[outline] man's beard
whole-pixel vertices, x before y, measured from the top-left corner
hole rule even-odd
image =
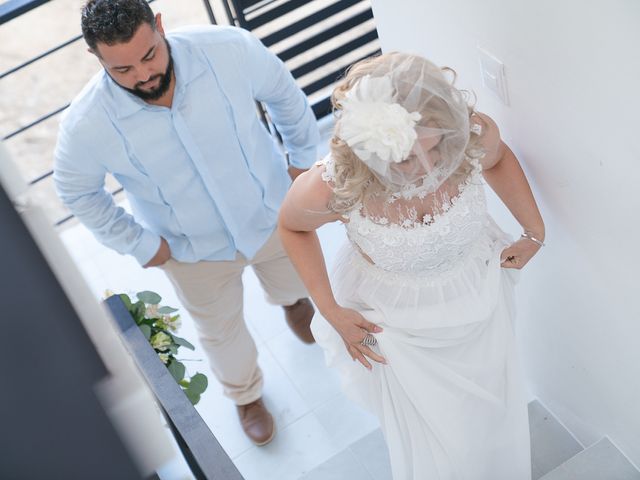
[[[165,74],[158,74],[151,77],[145,82],[139,82],[132,88],[128,88],[121,85],[116,82],[120,87],[132,94],[144,100],[156,100],[162,97],[169,89],[173,73],[173,59],[171,53],[171,48],[167,40],[163,39],[167,47],[169,60]],[[146,83],[150,83],[159,78],[160,80],[158,85],[156,88],[149,90],[143,90],[139,87]]]

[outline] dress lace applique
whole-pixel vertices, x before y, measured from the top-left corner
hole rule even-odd
[[[478,244],[489,245],[484,236],[487,219],[486,201],[480,166],[478,160],[472,160],[473,170],[464,182],[456,187],[453,192],[445,192],[437,197],[437,202],[418,186],[410,185],[399,192],[389,195],[374,205],[357,205],[344,216],[347,221],[345,225],[349,239],[376,267],[386,271],[428,277],[432,277],[452,271],[474,252],[484,255],[488,254]],[[335,176],[332,159],[329,155],[323,162],[324,170],[321,175],[324,181],[333,183]],[[438,206],[426,212],[420,207],[431,203]]]
[[[333,188],[335,181],[335,169],[334,162],[330,154],[325,157],[325,158],[315,163],[321,168],[323,168],[321,175],[322,180],[328,184]],[[348,221],[348,215],[342,214],[341,216],[344,221]]]
[[[322,181],[333,184],[335,180],[335,169],[333,160],[329,154],[322,160],[317,162],[317,166],[318,165],[324,168],[321,174]]]

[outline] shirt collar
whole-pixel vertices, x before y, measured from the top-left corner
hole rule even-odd
[[[174,70],[176,78],[176,83],[173,102],[175,103],[182,96],[177,94],[182,92],[186,87],[190,83],[206,71],[206,64],[203,58],[187,44],[183,41],[166,36],[171,48],[174,65]],[[122,88],[104,72],[104,76],[114,112],[117,118],[121,119],[134,114],[143,109],[154,109],[158,107],[148,104],[143,100]]]

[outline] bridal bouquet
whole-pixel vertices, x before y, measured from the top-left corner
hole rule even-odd
[[[176,358],[179,348],[184,347],[194,351],[194,346],[185,339],[175,335],[181,325],[180,317],[175,308],[160,305],[161,296],[154,292],[144,291],[136,294],[135,302],[126,294],[118,294],[143,334],[157,353],[160,359],[183,390],[193,405],[198,403],[202,394],[208,386],[208,379],[203,373],[197,373],[190,377],[186,377],[186,366]]]

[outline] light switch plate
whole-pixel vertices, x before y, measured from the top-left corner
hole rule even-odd
[[[478,46],[479,59],[480,63],[481,75],[483,86],[492,91],[505,105],[509,105],[509,101],[505,73],[504,64],[490,53]]]

